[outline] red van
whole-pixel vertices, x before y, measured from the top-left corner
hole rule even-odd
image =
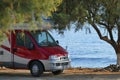
[[[58,44],[58,41],[55,41],[51,35],[50,35],[48,31],[44,30],[28,30],[14,29],[16,30],[12,31],[8,34],[6,34],[7,36],[7,38],[1,46],[0,51],[0,66],[4,66],[8,68],[17,69],[30,69],[32,76],[39,76],[45,71],[52,71],[52,73],[56,75],[61,73],[66,68],[70,67],[70,61],[68,57],[68,52],[64,49]]]

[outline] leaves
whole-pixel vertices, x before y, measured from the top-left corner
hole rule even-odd
[[[60,31],[64,32],[67,28],[70,29],[70,27],[71,23],[76,25],[75,27],[75,31],[77,31],[83,27],[85,27],[84,24],[89,24],[94,28],[98,35],[101,40],[103,40],[112,45],[116,52],[120,52],[120,21],[120,0],[63,0],[62,4],[59,7],[58,5],[58,10],[56,11],[52,14],[53,16],[54,23],[57,25],[57,29]],[[107,31],[105,35],[103,35],[104,31],[101,29],[99,28],[102,28],[106,30]],[[116,30],[117,34],[113,35],[113,30]],[[114,37],[114,36],[116,37],[117,35],[117,41]],[[89,31],[88,26],[88,27],[85,28]]]
[[[15,25],[19,23],[33,23],[35,21],[39,21],[37,22],[42,23],[41,17],[44,15],[46,17],[51,16],[51,12],[53,12],[57,10],[57,6],[59,6],[59,4],[63,1],[61,0],[0,0],[0,32],[6,32],[9,28],[14,26]],[[0,38],[2,38],[1,35]],[[34,20],[33,18],[34,16]]]
[[[66,29],[66,27],[70,27],[66,25],[68,25],[72,23],[70,22],[75,22],[76,26],[77,25],[75,30],[77,31],[85,23],[94,24],[92,23],[100,25],[105,28],[108,29],[108,28],[112,30],[115,28],[119,28],[120,22],[120,0],[63,0],[62,4],[58,7],[58,10],[54,13],[53,14],[53,19],[55,23],[55,24],[59,26],[58,29],[60,28],[60,31],[62,26],[62,29]]]

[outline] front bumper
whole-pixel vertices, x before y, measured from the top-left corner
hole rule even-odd
[[[60,60],[56,60],[50,59],[50,63],[52,71],[61,70],[63,70],[67,68],[70,68],[70,61],[68,57],[66,58],[61,57],[61,59]]]

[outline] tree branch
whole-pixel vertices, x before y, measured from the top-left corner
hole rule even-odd
[[[118,38],[117,42],[120,46],[120,25],[118,25]]]
[[[109,34],[111,41],[115,42],[113,37],[112,30],[107,24],[101,22],[98,24],[105,26],[109,33]]]
[[[99,23],[99,24],[105,26],[109,26],[107,24],[100,22]]]
[[[92,25],[93,27],[96,31],[100,39],[105,41],[110,44],[113,45],[113,42],[110,40],[109,40],[107,36],[102,36],[101,32],[100,31],[96,25],[96,24],[93,23]]]
[[[106,29],[108,30],[111,41],[115,42],[114,37],[113,39],[112,29],[108,28]]]

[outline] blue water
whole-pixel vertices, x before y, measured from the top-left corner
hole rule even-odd
[[[94,68],[98,68],[105,67],[111,64],[116,64],[116,55],[114,49],[113,50],[112,46],[105,42],[101,40],[100,40],[98,36],[94,30],[93,29],[91,34],[88,33],[87,35],[85,30],[81,30],[75,33],[73,29],[69,31],[65,31],[64,35],[58,35],[58,33],[57,32],[53,30],[54,31],[50,32],[55,39],[56,40],[58,40],[60,45],[64,48],[67,48],[67,50],[71,59],[71,66],[74,67]]]

